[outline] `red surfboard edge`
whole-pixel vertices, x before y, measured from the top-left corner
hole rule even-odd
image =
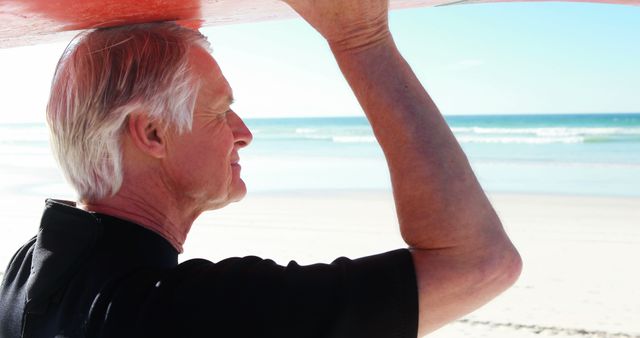
[[[67,40],[80,30],[99,27],[106,27],[134,23],[174,20],[193,28],[208,26],[263,21],[295,17],[295,13],[279,0],[0,0],[0,48],[6,48]],[[392,9],[501,2],[514,2],[518,0],[390,0]],[[570,0],[566,2],[585,2],[640,6],[640,0]],[[526,0],[526,2],[545,2],[551,0]]]

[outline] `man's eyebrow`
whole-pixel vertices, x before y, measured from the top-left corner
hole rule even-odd
[[[228,104],[231,105],[235,103],[235,99],[232,95],[228,97]]]

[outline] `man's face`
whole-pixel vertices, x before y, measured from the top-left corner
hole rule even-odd
[[[197,74],[201,75],[201,85],[194,112],[192,130],[181,134],[173,130],[170,131],[167,146],[167,176],[171,181],[169,186],[174,187],[176,195],[186,199],[201,211],[220,208],[231,202],[240,200],[246,193],[246,186],[240,177],[239,150],[251,142],[252,135],[238,115],[230,109],[233,98],[231,88],[213,58],[205,51],[199,47],[192,50],[191,61]]]

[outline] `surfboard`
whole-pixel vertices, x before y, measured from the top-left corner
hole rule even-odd
[[[296,13],[279,0],[106,0],[0,0],[0,48],[51,42],[63,41],[76,34],[78,30],[135,23],[171,20],[177,21],[184,25],[195,28],[205,26],[252,22],[296,17]],[[519,0],[390,0],[391,9],[499,2],[513,2]],[[627,5],[640,5],[640,0],[568,0],[572,2],[585,2]],[[531,2],[541,2],[550,0],[524,0]]]

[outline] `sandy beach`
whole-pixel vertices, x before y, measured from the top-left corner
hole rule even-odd
[[[524,261],[524,271],[516,285],[487,306],[434,333],[431,337],[504,337],[517,338],[554,336],[559,337],[640,337],[640,274],[637,267],[640,256],[640,199],[541,195],[491,194],[491,198],[508,232],[520,251]],[[272,259],[282,264],[294,259],[302,264],[331,261],[340,256],[357,257],[405,247],[397,231],[393,204],[390,193],[382,191],[371,192],[344,191],[340,192],[263,193],[250,194],[243,202],[203,215],[194,225],[180,260],[201,257],[215,261],[231,256],[255,255]],[[3,219],[0,257],[2,270],[18,243],[26,240],[35,232],[43,204],[41,199],[28,198],[6,202],[0,210]]]

